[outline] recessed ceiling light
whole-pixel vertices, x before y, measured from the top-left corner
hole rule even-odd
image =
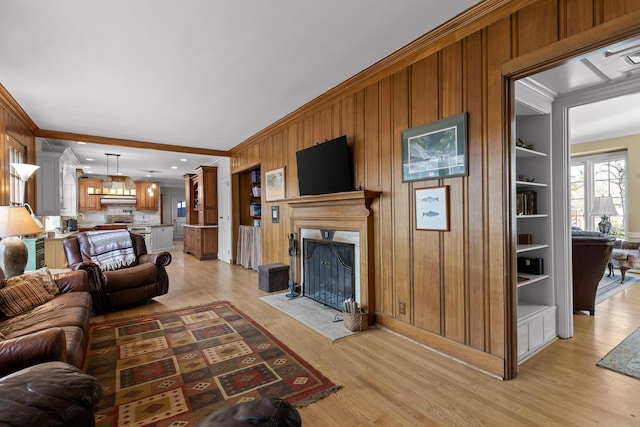
[[[77,140],[77,144],[84,145],[88,144],[86,142],[78,141]]]
[[[180,161],[185,162],[187,162],[187,159],[185,158],[181,158]]]
[[[84,168],[89,169],[92,167],[89,165],[86,166],[84,166]]]
[[[171,166],[171,169],[176,169],[179,167],[175,166]]]
[[[84,160],[89,161],[94,161],[94,159],[92,158],[87,158]]]

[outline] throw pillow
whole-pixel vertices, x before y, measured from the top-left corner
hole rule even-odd
[[[28,280],[36,282],[42,286],[48,293],[54,296],[59,294],[60,290],[47,267],[42,268],[34,271],[24,273],[21,275],[6,279],[5,284],[7,287],[19,284],[25,280]]]
[[[6,316],[11,317],[19,315],[52,299],[54,297],[47,292],[41,284],[36,280],[25,278],[22,282],[0,289],[0,309]]]

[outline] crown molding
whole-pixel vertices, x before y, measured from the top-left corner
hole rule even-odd
[[[35,136],[48,139],[54,139],[70,141],[79,141],[91,143],[118,146],[124,146],[132,148],[148,149],[164,151],[213,156],[227,157],[231,156],[230,152],[226,151],[194,147],[182,146],[167,144],[141,141],[124,139],[107,137],[66,132],[51,130],[43,130],[39,129],[35,132]]]
[[[15,99],[0,82],[0,103],[17,119],[25,123],[30,131],[34,133],[38,128],[34,121],[30,117],[19,104]]]

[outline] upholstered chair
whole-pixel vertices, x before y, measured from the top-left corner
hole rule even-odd
[[[621,279],[621,283],[623,283],[625,279],[626,271],[630,269],[640,269],[640,242],[632,242],[623,240],[618,242],[617,240],[611,255],[611,263],[612,267],[620,269],[622,278]]]
[[[595,301],[598,284],[602,278],[607,266],[613,247],[615,239],[605,234],[591,231],[572,231],[572,262],[573,284],[573,311],[583,310],[588,311],[593,316],[595,312]]]
[[[96,312],[110,311],[122,307],[144,302],[168,292],[169,280],[165,267],[170,264],[172,258],[170,252],[161,252],[148,254],[143,236],[122,230],[82,232],[63,242],[65,253],[69,266],[73,270],[86,270],[89,277],[89,290],[93,299],[93,307]]]

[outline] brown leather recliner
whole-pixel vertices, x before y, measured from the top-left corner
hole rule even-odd
[[[607,235],[596,232],[574,231],[572,234],[572,260],[573,282],[573,311],[583,310],[588,311],[592,316],[595,311],[595,300],[598,285],[603,276],[611,255],[615,239]]]
[[[89,290],[93,299],[93,307],[96,312],[108,311],[146,301],[168,292],[169,281],[165,267],[170,264],[172,258],[170,252],[161,252],[148,254],[143,236],[126,232],[131,240],[131,245],[135,259],[130,265],[118,267],[111,270],[101,269],[95,261],[90,232],[81,232],[74,237],[63,241],[65,253],[69,267],[73,270],[86,270],[89,277]],[[118,230],[104,231],[100,233],[119,233],[122,237],[122,231]]]

